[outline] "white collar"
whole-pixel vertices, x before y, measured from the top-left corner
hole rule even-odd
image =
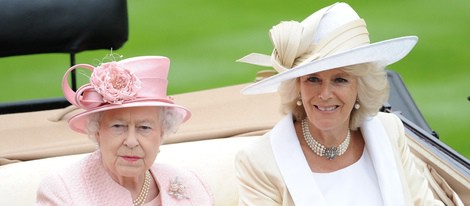
[[[309,166],[301,148],[295,130],[291,113],[279,121],[270,133],[273,153],[289,192],[295,204],[299,206],[310,205],[314,203],[321,206],[326,205],[325,200],[315,181]],[[372,117],[364,122],[361,128],[367,148],[369,152],[374,166],[382,196],[385,205],[405,205],[403,189],[396,165],[392,146],[385,130],[380,121],[377,117]]]

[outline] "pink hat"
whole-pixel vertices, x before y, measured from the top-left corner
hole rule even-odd
[[[68,69],[63,78],[62,87],[64,95],[69,102],[77,107],[87,110],[70,118],[68,122],[70,127],[75,131],[86,134],[88,115],[95,113],[113,109],[148,106],[169,107],[175,108],[183,116],[183,122],[190,118],[191,114],[189,110],[181,106],[174,104],[172,100],[166,95],[168,82],[167,77],[170,61],[167,57],[157,56],[144,56],[142,57],[136,57],[118,61],[103,63],[96,67],[88,64],[78,64]],[[84,68],[92,71],[89,83],[82,86],[75,92],[70,88],[68,82],[68,76],[71,71],[78,68]]]

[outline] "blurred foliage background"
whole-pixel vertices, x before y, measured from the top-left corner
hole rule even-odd
[[[240,0],[236,1],[214,0],[183,1],[179,0],[133,0],[128,2],[130,33],[128,43],[113,53],[122,54],[124,58],[142,55],[161,55],[170,57],[172,61],[169,77],[169,93],[174,94],[249,82],[253,80],[256,72],[262,68],[246,64],[235,63],[235,60],[251,52],[270,54],[272,49],[271,43],[268,37],[268,29],[283,20],[302,20],[313,12],[336,1],[312,0]],[[348,2],[367,23],[372,42],[408,35],[417,35],[420,39],[414,50],[403,60],[388,67],[400,73],[412,96],[432,129],[438,132],[441,140],[470,159],[470,102],[466,99],[470,94],[470,50],[470,1],[466,0],[411,0],[377,1],[349,0]],[[62,96],[60,82],[65,70],[69,67],[69,58],[67,54],[42,54],[24,56],[0,58],[0,102],[19,101]],[[77,63],[95,63],[108,54],[109,50],[80,52],[75,59]]]

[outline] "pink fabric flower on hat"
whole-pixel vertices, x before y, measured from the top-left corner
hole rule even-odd
[[[98,93],[102,95],[103,101],[108,103],[115,104],[121,104],[125,101],[131,100],[136,98],[137,93],[141,87],[141,82],[139,78],[134,74],[130,71],[123,67],[117,62],[107,62],[109,63],[104,63],[94,69],[90,79],[90,82]]]

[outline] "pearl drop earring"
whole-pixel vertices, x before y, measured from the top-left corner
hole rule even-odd
[[[296,102],[297,106],[301,106],[302,104],[302,99],[299,91],[298,100]]]
[[[361,105],[360,105],[358,100],[357,100],[354,106],[354,107],[356,110],[360,109]]]

